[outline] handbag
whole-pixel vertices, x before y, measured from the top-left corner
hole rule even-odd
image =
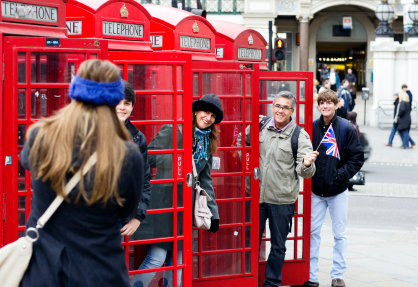
[[[36,227],[30,227],[26,229],[24,236],[0,249],[0,282],[2,282],[2,286],[9,287],[19,287],[20,283],[29,264],[32,255],[33,245],[39,238],[39,234],[38,230],[44,227],[46,223],[64,200],[64,197],[57,195],[55,199],[39,219],[38,219]],[[65,195],[68,195],[81,179],[81,174],[85,175],[97,161],[97,155],[95,151],[91,156],[87,162],[83,170],[76,173],[65,186]]]
[[[195,199],[194,218],[193,222],[195,227],[204,229],[209,230],[211,226],[211,222],[212,214],[207,204],[207,202],[212,200],[205,190],[200,187],[200,182],[198,181],[198,177],[194,160],[193,161],[193,175],[195,179]]]

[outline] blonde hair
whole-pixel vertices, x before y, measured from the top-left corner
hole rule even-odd
[[[406,92],[402,91],[399,94],[399,102],[406,101],[404,102],[409,102],[410,100],[409,101],[409,96]]]
[[[53,190],[59,195],[63,196],[68,173],[75,173],[84,166],[92,153],[97,152],[97,161],[95,168],[94,184],[92,190],[86,191],[84,177],[80,179],[79,192],[74,202],[77,203],[81,196],[89,205],[101,200],[105,205],[110,198],[115,199],[118,204],[122,206],[123,199],[119,196],[117,189],[118,180],[126,152],[125,141],[129,141],[129,134],[123,124],[119,121],[114,107],[106,105],[99,105],[83,102],[73,101],[72,103],[60,110],[53,116],[46,118],[30,127],[28,131],[27,137],[33,129],[39,129],[30,151],[29,158],[32,174],[35,179],[40,179],[44,182],[49,182]],[[89,60],[81,64],[77,73],[82,78],[98,82],[115,82],[120,78],[119,69],[113,64],[107,61]],[[90,171],[87,176],[87,183],[91,182],[92,175]]]
[[[216,152],[217,151],[218,139],[219,130],[216,127],[214,123],[211,127],[210,125],[211,132],[209,134],[209,145],[210,149],[209,154],[212,154]],[[195,137],[196,120],[196,116],[194,112],[192,114],[192,119],[193,137],[193,142]]]

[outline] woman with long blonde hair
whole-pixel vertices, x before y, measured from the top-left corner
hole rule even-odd
[[[129,286],[127,268],[118,225],[118,221],[135,213],[142,190],[142,180],[143,160],[137,147],[129,141],[128,131],[119,121],[114,108],[124,96],[124,86],[120,78],[119,68],[107,61],[89,60],[82,63],[75,78],[70,87],[69,94],[73,101],[50,118],[44,118],[28,130],[27,141],[20,155],[22,165],[31,172],[33,193],[32,208],[26,227],[35,227],[39,218],[57,196],[62,196],[65,200],[55,212],[45,226],[39,229],[39,238],[33,245],[33,253],[30,263],[20,286],[86,286]],[[64,192],[65,185],[77,171],[82,170],[93,153],[97,153],[97,162],[81,180],[78,185],[66,196]]]

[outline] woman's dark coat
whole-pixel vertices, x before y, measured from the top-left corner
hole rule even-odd
[[[173,236],[173,215],[170,211],[169,213],[149,214],[132,237],[136,240],[156,238]],[[153,184],[151,187],[151,196],[149,209],[173,208],[173,184],[169,183],[163,184]],[[152,168],[158,168],[154,179],[169,179],[173,178],[173,154],[153,154],[148,156],[149,163]],[[164,125],[148,146],[148,150],[154,150],[173,149],[173,130],[172,125]],[[210,174],[212,166],[212,155],[210,155],[207,160],[201,160],[201,166],[196,166],[199,177],[200,185],[209,195],[213,200],[215,197],[212,181]],[[183,183],[177,183],[177,203],[178,207],[183,206]],[[215,199],[207,204],[213,215],[212,219],[219,219],[218,208]],[[177,220],[178,230],[178,235],[182,235],[182,212],[178,212]],[[183,145],[182,132],[177,128],[177,148],[181,149]],[[168,250],[172,250],[172,242],[153,243],[155,245]],[[194,188],[191,193],[194,206]],[[175,165],[177,166],[177,160]]]
[[[409,103],[404,101],[403,101],[398,104],[400,105],[398,115],[399,119],[398,120],[397,130],[400,131],[406,130],[409,129],[411,122],[411,114],[410,116],[411,111],[411,107]]]
[[[21,283],[21,287],[45,287],[70,286],[74,287],[119,286],[129,286],[129,280],[124,251],[121,245],[121,237],[118,225],[118,221],[131,215],[136,211],[141,194],[143,183],[142,169],[143,163],[142,157],[136,146],[130,143],[126,143],[127,151],[121,172],[123,180],[118,181],[118,193],[124,200],[124,206],[120,207],[114,200],[108,201],[105,206],[100,202],[88,206],[82,198],[75,204],[64,201],[43,228],[39,230],[40,239],[33,244],[33,253],[30,263]],[[35,227],[37,221],[55,198],[56,194],[48,182],[44,182],[40,179],[36,180],[32,178],[33,195],[31,212],[26,227]],[[22,165],[27,169],[31,169],[28,160],[30,148],[27,141],[20,155]],[[79,190],[77,185],[69,196],[70,201],[74,200]],[[85,178],[85,187],[87,191],[92,189],[93,183],[87,184],[87,174]],[[36,134],[36,129],[31,135],[29,142],[32,147]],[[81,161],[76,150],[74,156],[76,164]],[[71,178],[73,174],[67,174],[67,181]],[[94,179],[94,166],[91,173]]]

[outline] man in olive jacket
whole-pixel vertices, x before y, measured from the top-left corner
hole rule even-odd
[[[296,168],[291,146],[291,138],[296,125],[295,121],[292,117],[296,104],[296,99],[290,91],[282,91],[274,98],[272,109],[273,117],[259,133],[259,164],[260,168],[259,221],[259,244],[261,244],[262,235],[265,228],[266,220],[269,219],[269,227],[271,235],[271,249],[266,265],[264,286],[282,286],[282,269],[285,257],[287,236],[291,229],[291,219],[294,214],[295,202],[299,193],[299,177],[295,175],[295,169],[298,176],[305,178],[311,178],[315,172],[315,166],[314,162],[318,154],[312,151],[312,145],[308,133],[301,128],[298,141]],[[246,142],[250,142],[250,129],[246,128]]]

